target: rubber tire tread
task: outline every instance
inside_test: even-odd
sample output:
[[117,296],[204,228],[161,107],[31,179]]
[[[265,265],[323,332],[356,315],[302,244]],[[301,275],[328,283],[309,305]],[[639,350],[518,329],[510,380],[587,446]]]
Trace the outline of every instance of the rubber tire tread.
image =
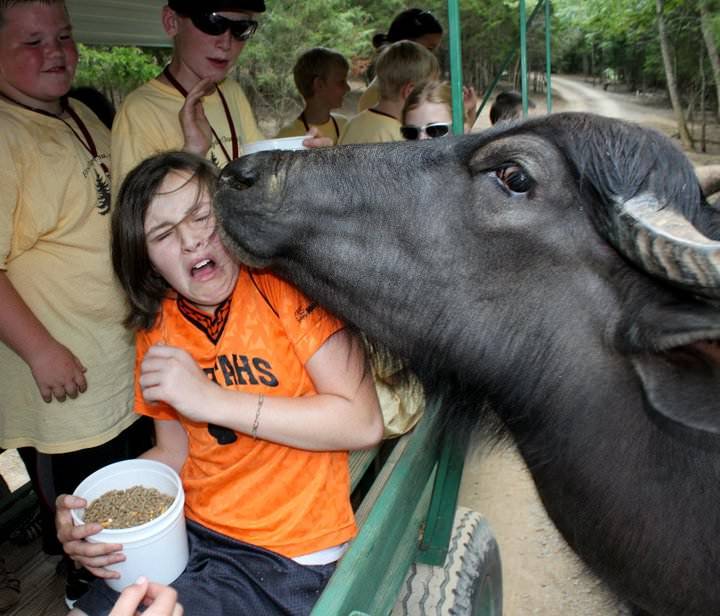
[[446,558],[442,567],[413,563],[404,582],[391,616],[476,616],[476,613],[489,614],[480,606],[474,605],[478,598],[475,593],[483,592],[486,585],[491,584],[489,591],[492,595],[493,615],[502,616],[502,578],[499,548],[492,532],[485,518],[477,512],[464,507],[457,507]]

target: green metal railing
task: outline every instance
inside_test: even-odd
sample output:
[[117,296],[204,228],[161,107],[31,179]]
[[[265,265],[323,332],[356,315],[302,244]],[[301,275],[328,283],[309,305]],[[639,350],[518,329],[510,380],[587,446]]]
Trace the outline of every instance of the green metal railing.
[[[544,7],[545,31],[545,42],[547,97],[547,110],[550,114],[552,110],[551,72],[551,9],[550,0],[539,0],[528,19],[526,15],[526,0],[519,0],[520,39],[519,44],[520,57],[521,91],[523,102],[523,113],[527,117],[528,109],[528,79],[527,46],[527,32],[537,15]],[[462,59],[459,0],[448,0],[448,21],[451,85],[453,101],[453,132],[460,135],[463,131],[464,118],[463,103]],[[506,56],[497,75],[486,91],[476,113],[475,121],[485,107],[502,76],[516,56],[518,49],[514,47]]]

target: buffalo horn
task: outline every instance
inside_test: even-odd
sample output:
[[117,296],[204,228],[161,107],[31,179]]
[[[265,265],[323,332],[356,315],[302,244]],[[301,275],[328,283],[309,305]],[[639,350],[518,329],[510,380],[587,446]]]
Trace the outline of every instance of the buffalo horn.
[[698,231],[689,220],[671,208],[663,205],[651,193],[642,193],[628,200],[616,202],[615,214],[610,222],[610,239],[619,251],[649,273],[686,288],[697,294],[712,298],[720,298],[720,242],[711,240]]

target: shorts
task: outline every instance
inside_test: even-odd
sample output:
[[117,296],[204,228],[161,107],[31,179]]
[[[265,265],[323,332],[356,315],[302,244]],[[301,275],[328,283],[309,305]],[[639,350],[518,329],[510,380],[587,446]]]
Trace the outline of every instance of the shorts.
[[[183,605],[185,616],[271,616],[278,615],[299,616],[309,614],[335,569],[336,563],[314,566],[303,566],[281,555],[231,538],[215,532],[188,519],[189,561],[184,572],[170,585],[178,591],[179,602]],[[108,616],[119,595],[102,580],[97,579],[91,586],[89,591],[79,599],[75,606],[90,616]]]

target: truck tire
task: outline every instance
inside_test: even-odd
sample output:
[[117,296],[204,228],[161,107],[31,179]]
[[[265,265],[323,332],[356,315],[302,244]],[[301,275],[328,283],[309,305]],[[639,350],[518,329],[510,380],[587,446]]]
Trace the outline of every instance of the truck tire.
[[404,582],[391,616],[502,616],[502,575],[499,548],[487,521],[478,513],[465,507],[457,507],[447,555],[443,566],[435,566],[413,563]]

